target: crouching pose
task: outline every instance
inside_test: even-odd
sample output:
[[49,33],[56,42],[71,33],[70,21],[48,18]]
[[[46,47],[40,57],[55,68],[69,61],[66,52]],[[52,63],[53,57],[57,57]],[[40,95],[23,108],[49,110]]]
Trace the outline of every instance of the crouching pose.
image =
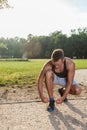
[[[61,49],[55,49],[52,53],[51,58],[43,67],[41,70],[38,80],[38,89],[40,97],[42,101],[42,102],[47,103],[49,102],[49,106],[48,106],[47,110],[50,112],[54,110],[54,106],[55,102],[53,94],[53,85],[58,85],[58,84],[62,86],[62,88],[58,89],[58,91],[61,96],[61,97],[56,100],[56,103],[60,104],[61,103],[64,101],[65,102],[67,101],[67,97],[68,93],[71,94],[75,95],[79,95],[81,92],[81,88],[78,83],[74,80],[75,69],[75,65],[73,61],[69,58],[64,56],[64,51]],[[45,82],[48,93],[49,99],[46,97],[44,97],[43,92],[43,82],[45,78]]]

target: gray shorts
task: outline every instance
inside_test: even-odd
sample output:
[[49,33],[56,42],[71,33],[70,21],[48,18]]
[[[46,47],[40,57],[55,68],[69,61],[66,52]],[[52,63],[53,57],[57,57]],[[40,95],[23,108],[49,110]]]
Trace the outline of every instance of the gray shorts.
[[[58,77],[55,73],[54,75],[54,85],[57,85],[66,86],[66,78],[62,78]],[[74,79],[72,84],[74,85],[78,85],[80,84],[76,81]]]

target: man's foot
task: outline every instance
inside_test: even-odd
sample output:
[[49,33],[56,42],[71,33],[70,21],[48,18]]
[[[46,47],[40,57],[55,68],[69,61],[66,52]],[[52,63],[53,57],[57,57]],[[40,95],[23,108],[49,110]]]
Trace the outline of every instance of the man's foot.
[[54,111],[55,103],[54,105],[55,101],[54,99],[52,102],[51,100],[47,109],[48,112],[50,112]]
[[[63,88],[59,88],[61,89],[58,89],[58,91],[62,98],[63,94]],[[67,102],[69,100],[66,98],[65,97],[64,102]]]

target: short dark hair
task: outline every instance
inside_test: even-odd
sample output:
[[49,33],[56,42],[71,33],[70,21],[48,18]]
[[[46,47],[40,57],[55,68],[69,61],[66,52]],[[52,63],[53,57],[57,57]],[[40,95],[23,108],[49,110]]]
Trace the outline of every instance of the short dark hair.
[[52,52],[51,59],[52,60],[55,62],[59,60],[60,59],[64,58],[64,51],[61,49],[56,49]]

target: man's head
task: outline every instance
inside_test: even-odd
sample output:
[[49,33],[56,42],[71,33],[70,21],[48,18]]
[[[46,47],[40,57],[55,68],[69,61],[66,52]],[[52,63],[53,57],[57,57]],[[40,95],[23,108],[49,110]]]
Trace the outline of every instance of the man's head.
[[57,62],[59,59],[63,59],[64,57],[64,51],[61,49],[56,49],[52,52],[51,59],[53,62]]

